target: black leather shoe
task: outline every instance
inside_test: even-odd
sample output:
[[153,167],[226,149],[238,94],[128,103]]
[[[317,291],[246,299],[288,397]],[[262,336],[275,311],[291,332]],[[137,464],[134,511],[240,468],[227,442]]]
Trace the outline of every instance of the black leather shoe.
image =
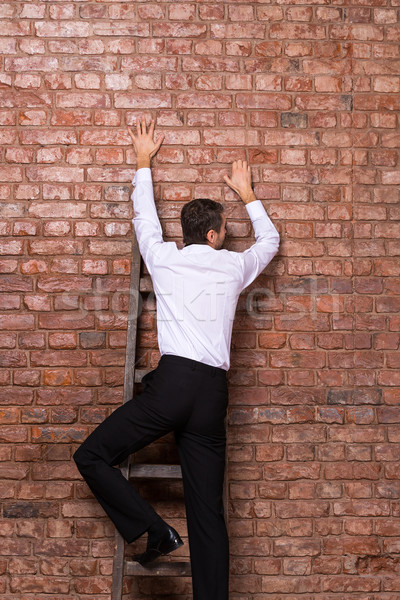
[[141,554],[133,556],[133,560],[137,561],[143,566],[145,566],[162,555],[166,555],[175,550],[184,544],[176,530],[172,527],[168,525],[168,530],[155,542],[148,541],[147,547],[145,552]]

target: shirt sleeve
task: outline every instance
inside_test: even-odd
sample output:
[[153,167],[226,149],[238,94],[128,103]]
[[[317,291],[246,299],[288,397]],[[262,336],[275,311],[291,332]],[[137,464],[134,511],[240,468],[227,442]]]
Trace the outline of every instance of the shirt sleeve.
[[137,170],[131,183],[135,186],[131,197],[135,216],[132,220],[134,227],[136,236],[141,254],[150,273],[153,264],[153,260],[161,244],[164,244],[162,230],[155,205],[151,169],[146,166]]
[[278,251],[280,239],[279,233],[272,222],[259,199],[245,205],[253,226],[255,235],[256,241],[250,248],[239,254],[239,258],[242,270],[242,290],[255,280],[256,278],[271,261]]

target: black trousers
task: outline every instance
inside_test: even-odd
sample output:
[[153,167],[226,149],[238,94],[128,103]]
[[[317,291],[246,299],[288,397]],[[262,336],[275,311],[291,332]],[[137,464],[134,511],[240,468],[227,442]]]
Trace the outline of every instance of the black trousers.
[[132,542],[145,532],[158,516],[151,506],[124,477],[118,466],[126,457],[166,434],[174,430],[182,469],[192,573],[193,600],[228,600],[229,545],[223,510],[223,487],[226,441],[224,421],[228,402],[227,371],[188,358],[172,355],[162,355],[157,367],[144,376],[142,392],[118,408],[93,431],[73,455],[78,469],[96,498],[126,541]]

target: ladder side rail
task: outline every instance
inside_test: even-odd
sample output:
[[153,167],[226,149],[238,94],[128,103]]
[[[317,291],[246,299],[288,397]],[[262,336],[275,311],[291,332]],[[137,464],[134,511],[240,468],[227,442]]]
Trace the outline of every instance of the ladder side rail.
[[[128,401],[134,396],[136,349],[138,317],[140,290],[139,291],[140,283],[141,257],[135,233],[133,233],[134,238],[129,295],[129,306],[127,332],[126,355],[124,377],[124,384],[123,403]],[[115,549],[113,561],[113,574],[111,596],[111,600],[122,600],[122,594],[125,556],[125,542],[121,534],[116,529],[115,534]],[[130,456],[121,465],[121,471],[125,478],[128,478],[129,470]]]

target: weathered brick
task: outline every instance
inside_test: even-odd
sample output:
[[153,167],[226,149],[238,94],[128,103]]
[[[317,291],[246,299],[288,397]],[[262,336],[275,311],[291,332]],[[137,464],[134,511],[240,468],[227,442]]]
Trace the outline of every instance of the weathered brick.
[[[38,22],[40,21],[34,23],[36,35],[40,37],[75,37],[87,37],[90,32],[90,24],[82,21],[67,21],[65,22],[61,21],[57,23],[47,22]],[[54,10],[57,10],[56,7],[50,7]],[[69,7],[63,6],[64,10]],[[59,6],[58,11],[61,10]]]

